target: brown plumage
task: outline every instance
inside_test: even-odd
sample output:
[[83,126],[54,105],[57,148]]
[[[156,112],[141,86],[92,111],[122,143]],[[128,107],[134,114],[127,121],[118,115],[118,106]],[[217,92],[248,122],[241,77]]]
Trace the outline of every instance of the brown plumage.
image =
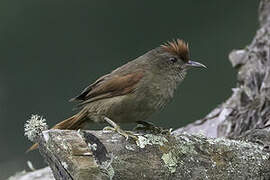
[[[70,99],[70,101],[81,101],[77,106],[82,107],[92,102],[107,98],[119,96],[127,94],[135,90],[135,86],[138,82],[143,76],[143,71],[138,71],[133,73],[129,73],[121,76],[111,76],[111,74],[104,75],[93,83],[83,90],[81,94],[74,98]],[[84,119],[87,115],[86,109],[84,109],[77,114],[55,125],[52,129],[60,129],[77,130],[84,127],[84,123],[87,123]],[[36,143],[30,147],[26,152],[29,152],[38,148],[38,144]]]
[[[104,122],[104,117],[107,117],[117,123],[142,121],[146,119],[155,112],[161,110],[173,97],[174,92],[176,88],[183,80],[186,74],[187,69],[191,67],[206,67],[199,63],[189,60],[189,50],[188,46],[183,40],[177,39],[177,40],[170,42],[164,44],[131,61],[116,69],[110,73],[99,78],[93,83],[88,86],[77,96],[70,101],[78,101],[79,112],[73,116],[55,125],[52,129],[67,129],[71,130],[84,129],[89,122]],[[35,149],[39,146],[35,144],[27,150],[30,151]]]
[[79,107],[91,102],[99,100],[117,96],[124,95],[130,93],[134,90],[135,86],[143,76],[143,72],[142,71],[138,71],[136,72],[130,73],[120,76],[110,76],[110,74],[103,76],[100,78],[83,90],[81,94],[74,98],[70,99],[70,102],[75,101],[81,101],[78,105]]
[[189,57],[189,48],[188,44],[183,41],[184,40],[178,39],[176,40],[174,40],[170,42],[165,43],[162,45],[160,46],[166,51],[170,53],[174,54],[178,56],[183,60],[186,62],[189,60],[190,60]]

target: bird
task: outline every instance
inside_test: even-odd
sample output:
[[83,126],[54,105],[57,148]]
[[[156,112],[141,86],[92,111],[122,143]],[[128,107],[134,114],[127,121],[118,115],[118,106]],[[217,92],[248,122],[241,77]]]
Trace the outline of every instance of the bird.
[[[69,100],[72,102],[77,102],[78,113],[55,125],[52,129],[64,129],[73,130],[84,129],[88,123],[100,123],[105,122],[109,123],[112,127],[107,129],[115,130],[126,137],[134,137],[133,135],[127,133],[121,129],[118,123],[125,123],[140,122],[145,120],[150,117],[153,113],[161,110],[173,99],[176,88],[178,87],[185,78],[188,69],[195,67],[207,68],[203,64],[190,59],[190,52],[188,43],[181,39],[175,39],[171,41],[168,41],[119,67],[111,72],[99,78],[94,82],[88,86],[77,96]],[[31,151],[37,148],[38,144],[34,144],[29,148],[27,152]]]

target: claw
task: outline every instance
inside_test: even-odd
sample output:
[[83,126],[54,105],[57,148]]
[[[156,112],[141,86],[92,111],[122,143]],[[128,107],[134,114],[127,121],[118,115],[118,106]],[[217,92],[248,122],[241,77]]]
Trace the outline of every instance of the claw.
[[125,131],[121,129],[119,125],[118,125],[110,119],[106,117],[104,117],[104,119],[107,123],[111,125],[113,127],[108,126],[104,128],[103,129],[103,130],[114,131],[125,137],[125,138],[127,141],[129,137],[133,138],[136,141],[138,141],[138,137],[135,135],[130,131]]

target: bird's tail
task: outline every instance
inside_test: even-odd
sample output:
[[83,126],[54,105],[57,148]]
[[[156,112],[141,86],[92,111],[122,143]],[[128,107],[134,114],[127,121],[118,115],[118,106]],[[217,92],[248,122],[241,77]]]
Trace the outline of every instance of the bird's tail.
[[[52,129],[59,129],[76,130],[82,128],[84,123],[85,123],[85,120],[86,114],[81,112],[69,118],[62,121],[51,128]],[[38,148],[38,144],[36,143],[32,145],[26,152],[27,153],[34,150]]]

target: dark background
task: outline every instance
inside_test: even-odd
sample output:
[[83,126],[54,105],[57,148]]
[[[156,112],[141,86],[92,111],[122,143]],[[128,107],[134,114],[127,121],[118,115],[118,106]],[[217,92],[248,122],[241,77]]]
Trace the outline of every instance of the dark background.
[[228,53],[235,48],[243,48],[251,41],[257,27],[257,14],[258,2],[253,0],[238,1],[232,0],[218,1],[214,0],[204,1],[186,0],[164,1],[125,1],[93,0],[89,1],[79,0],[74,1],[54,0],[39,1],[35,0],[0,0],[0,118],[1,122],[0,131],[0,180],[20,170],[27,169],[26,161],[31,160],[36,168],[46,166],[37,152],[24,154],[30,143],[24,136],[23,126],[26,120],[33,114],[43,115],[50,126],[72,115],[73,104],[69,103],[68,99],[76,95],[86,86],[100,76],[155,47],[159,46],[162,42],[176,38],[182,38],[189,42],[192,58],[203,63],[208,66],[208,70],[191,70],[186,79],[176,93],[175,100],[160,113],[154,115],[150,120],[154,121],[156,125],[176,128],[203,117],[211,110],[231,95],[231,90],[235,85],[235,73],[228,60]]

